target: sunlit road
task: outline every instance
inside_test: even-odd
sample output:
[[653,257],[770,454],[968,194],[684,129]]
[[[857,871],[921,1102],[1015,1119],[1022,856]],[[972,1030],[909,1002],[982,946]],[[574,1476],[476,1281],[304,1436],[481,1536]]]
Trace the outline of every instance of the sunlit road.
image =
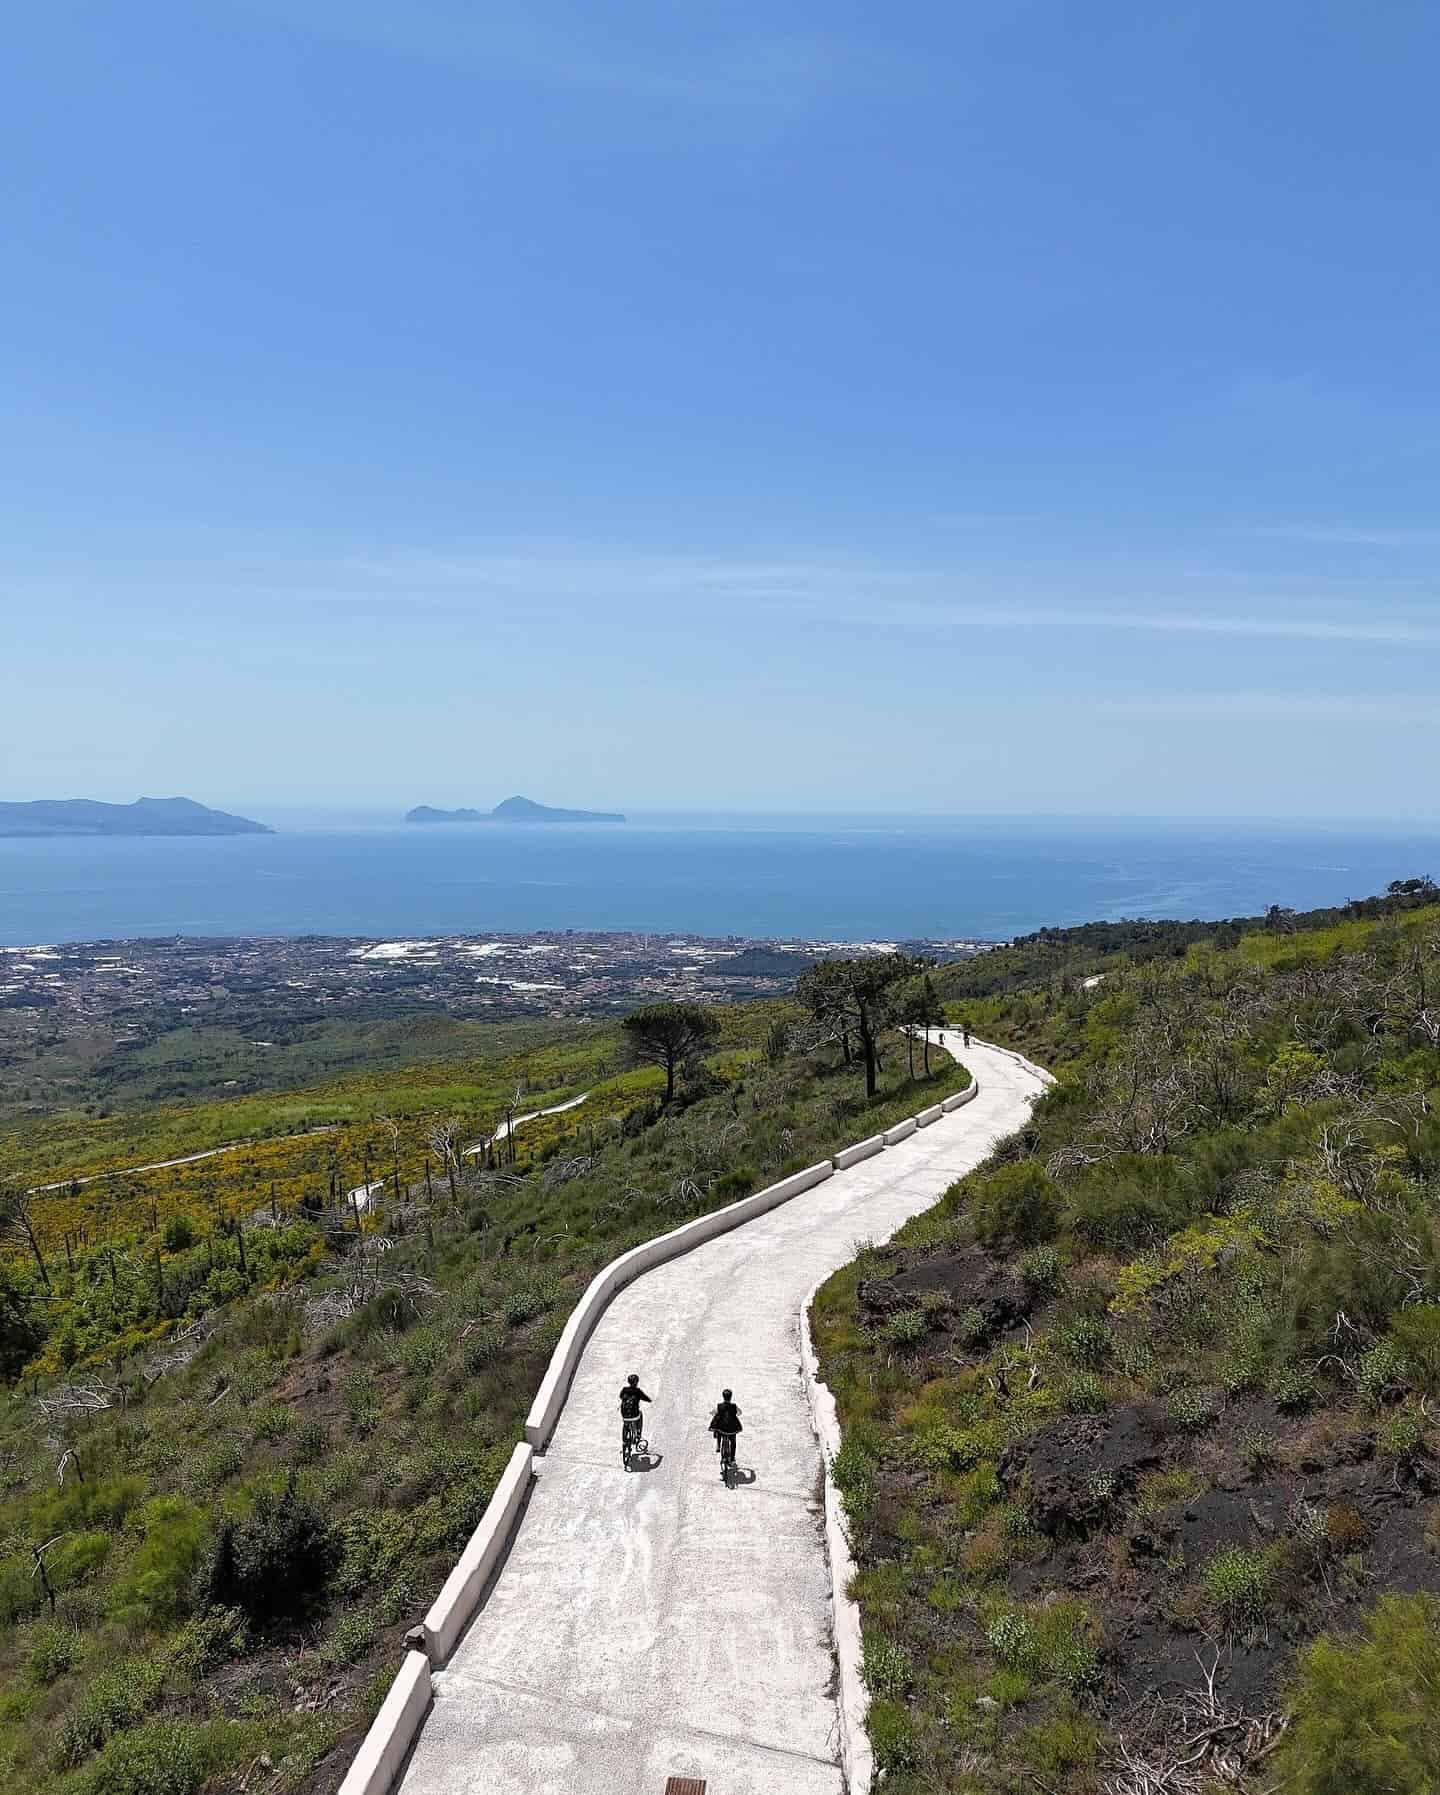
[[[982,1087],[976,1100],[894,1147],[633,1283],[612,1302],[588,1345],[511,1551],[488,1602],[435,1684],[436,1699],[400,1785],[406,1795],[660,1795],[670,1774],[704,1778],[712,1795],[841,1795],[829,1630],[829,1588],[817,1503],[821,1464],[799,1368],[798,1307],[819,1280],[852,1258],[858,1238],[885,1239],[1023,1122],[1042,1086],[1035,1074],[996,1049],[962,1048],[952,1032],[945,1043],[975,1071]],[[646,1422],[657,1464],[629,1474],[619,1465],[617,1391],[632,1368],[655,1401]],[[733,1386],[744,1419],[736,1487],[723,1486],[706,1424],[723,1385]]]

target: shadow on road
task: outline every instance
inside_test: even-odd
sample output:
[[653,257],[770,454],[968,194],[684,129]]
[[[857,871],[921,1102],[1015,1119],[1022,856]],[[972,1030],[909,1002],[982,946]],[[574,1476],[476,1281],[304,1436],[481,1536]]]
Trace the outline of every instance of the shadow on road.
[[631,1455],[625,1469],[630,1472],[648,1472],[658,1467],[663,1461],[663,1453],[647,1451]]
[[726,1476],[726,1482],[729,1488],[743,1487],[754,1485],[757,1480],[757,1472],[752,1468],[736,1465],[731,1467]]

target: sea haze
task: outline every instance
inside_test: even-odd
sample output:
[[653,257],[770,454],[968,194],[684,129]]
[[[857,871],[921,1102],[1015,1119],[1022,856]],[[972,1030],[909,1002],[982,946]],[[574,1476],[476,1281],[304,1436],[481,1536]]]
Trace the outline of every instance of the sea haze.
[[1135,916],[1204,917],[1258,913],[1271,903],[1313,908],[1376,891],[1393,878],[1440,871],[1440,837],[1433,833],[1293,830],[1267,826],[940,819],[642,817],[623,826],[330,824],[317,817],[301,824],[261,807],[255,813],[277,824],[276,835],[183,839],[0,840],[0,942],[10,945],[170,935],[349,935],[382,937],[493,930],[626,929],[809,939],[1005,938],[1046,925]]

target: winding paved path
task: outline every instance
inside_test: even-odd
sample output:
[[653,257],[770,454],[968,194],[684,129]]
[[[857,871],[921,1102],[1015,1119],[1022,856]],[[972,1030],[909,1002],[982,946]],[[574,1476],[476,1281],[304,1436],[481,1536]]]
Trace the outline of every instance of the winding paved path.
[[[511,1550],[488,1600],[435,1685],[436,1700],[399,1784],[404,1795],[661,1795],[670,1774],[706,1778],[710,1795],[843,1795],[830,1645],[829,1586],[818,1497],[821,1463],[799,1367],[798,1307],[817,1282],[852,1258],[858,1238],[885,1239],[1022,1124],[1041,1085],[1034,1073],[994,1048],[961,1049],[953,1031],[940,1038],[978,1073],[980,1096],[943,1120],[761,1217],[640,1278],[615,1298],[590,1339]],[[643,1473],[619,1466],[617,1390],[633,1368],[654,1400],[646,1425],[658,1463]],[[737,1487],[723,1487],[705,1423],[725,1384],[733,1386],[744,1418]]]

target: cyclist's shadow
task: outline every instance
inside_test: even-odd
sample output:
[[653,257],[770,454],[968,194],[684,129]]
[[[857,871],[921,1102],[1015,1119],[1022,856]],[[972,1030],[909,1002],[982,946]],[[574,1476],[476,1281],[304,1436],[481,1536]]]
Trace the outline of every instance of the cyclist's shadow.
[[647,1472],[657,1469],[663,1461],[663,1453],[651,1449],[647,1444],[643,1449],[632,1452],[625,1465],[626,1473]]
[[746,1487],[755,1484],[757,1480],[756,1469],[733,1462],[724,1473],[725,1482],[728,1488]]

